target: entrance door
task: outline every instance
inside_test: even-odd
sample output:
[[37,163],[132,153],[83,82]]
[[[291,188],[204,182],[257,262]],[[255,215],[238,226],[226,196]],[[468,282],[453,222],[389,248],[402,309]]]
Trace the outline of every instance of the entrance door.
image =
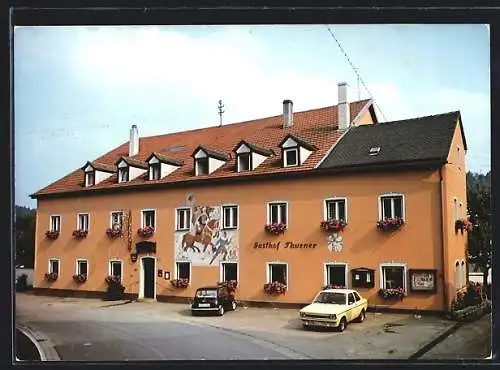
[[144,298],[155,298],[155,270],[154,272],[155,267],[155,263],[154,258],[146,258],[148,257],[142,259],[143,269],[143,286]]

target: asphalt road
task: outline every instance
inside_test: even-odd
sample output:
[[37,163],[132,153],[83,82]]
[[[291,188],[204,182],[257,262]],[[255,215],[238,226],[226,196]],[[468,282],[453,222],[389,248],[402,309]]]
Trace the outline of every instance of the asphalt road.
[[121,361],[144,360],[230,360],[267,359],[303,359],[307,357],[281,346],[241,334],[208,326],[185,323],[166,317],[152,319],[149,315],[135,312],[132,316],[129,312],[120,312],[104,309],[89,309],[85,307],[75,308],[70,312],[54,306],[50,311],[44,310],[30,310],[30,312],[20,312],[18,316],[29,315],[29,319],[24,320],[32,329],[45,333],[52,341],[61,359],[69,361]]

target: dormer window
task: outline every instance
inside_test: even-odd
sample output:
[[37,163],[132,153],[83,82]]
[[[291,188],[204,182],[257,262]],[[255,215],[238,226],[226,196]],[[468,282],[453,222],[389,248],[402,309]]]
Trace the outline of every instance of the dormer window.
[[150,171],[149,176],[150,174],[150,180],[158,180],[160,179],[161,167],[160,163],[153,163],[155,164],[150,164]]
[[208,175],[209,173],[209,158],[207,157],[203,158],[200,158],[196,159],[196,175]]
[[247,171],[249,171],[251,168],[251,153],[240,153],[242,154],[238,154],[237,159],[238,157],[238,172]]
[[285,167],[296,166],[298,165],[298,148],[294,148],[290,149],[285,149],[284,152],[284,165]]
[[196,176],[203,175],[208,175],[212,173],[225,164],[229,160],[229,156],[225,154],[199,146],[200,147],[196,148],[192,155],[194,159],[194,171]]
[[104,164],[95,162],[87,162],[82,168],[84,171],[84,186],[89,187],[97,184],[105,180],[113,175],[116,171],[116,167],[108,164]]
[[129,169],[128,167],[124,167],[119,169],[119,182],[127,182],[129,179]]
[[266,159],[275,154],[272,150],[263,148],[247,142],[243,140],[237,144],[233,150],[236,154],[236,168],[237,172],[241,172],[254,170],[256,168],[266,160]]
[[302,165],[307,159],[313,151],[318,150],[315,146],[305,141],[288,133],[278,146],[282,148],[282,163],[283,167],[289,167]]
[[94,171],[90,171],[85,174],[85,186],[91,186],[95,185],[95,173]]

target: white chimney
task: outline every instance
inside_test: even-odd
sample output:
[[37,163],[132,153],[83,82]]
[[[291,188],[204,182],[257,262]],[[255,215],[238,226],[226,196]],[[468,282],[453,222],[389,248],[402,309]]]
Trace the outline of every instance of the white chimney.
[[349,103],[347,97],[347,86],[348,86],[346,82],[342,82],[338,84],[338,128],[342,130],[343,129],[347,129],[350,125],[350,114]]
[[283,123],[283,128],[285,128],[292,127],[293,123],[293,102],[290,100],[284,100],[283,103],[283,116],[284,120]]
[[131,157],[138,154],[139,152],[139,140],[138,129],[136,125],[132,125],[130,132],[129,151],[129,157]]

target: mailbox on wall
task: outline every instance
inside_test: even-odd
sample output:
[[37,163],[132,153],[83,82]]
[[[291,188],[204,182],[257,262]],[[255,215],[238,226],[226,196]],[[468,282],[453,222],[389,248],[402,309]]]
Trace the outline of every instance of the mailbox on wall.
[[165,280],[169,280],[170,278],[170,273],[166,271],[164,273],[164,278]]

